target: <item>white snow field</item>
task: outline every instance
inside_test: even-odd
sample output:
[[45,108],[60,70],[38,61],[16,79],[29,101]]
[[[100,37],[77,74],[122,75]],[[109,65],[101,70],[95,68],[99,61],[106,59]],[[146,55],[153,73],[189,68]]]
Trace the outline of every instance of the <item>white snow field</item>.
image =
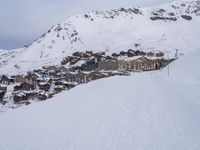
[[98,150],[200,150],[200,93],[200,64],[199,59],[200,53],[199,49],[193,51],[189,54],[178,60],[170,65],[170,77],[167,77],[167,69],[157,72],[135,73],[128,77],[113,77],[92,82],[62,93],[51,100],[34,104],[0,114],[0,149],[3,150]]

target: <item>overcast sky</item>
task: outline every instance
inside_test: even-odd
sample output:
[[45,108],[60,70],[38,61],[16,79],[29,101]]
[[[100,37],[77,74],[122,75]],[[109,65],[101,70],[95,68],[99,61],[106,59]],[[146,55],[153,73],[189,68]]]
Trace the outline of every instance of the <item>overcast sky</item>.
[[0,0],[0,49],[11,49],[21,47],[32,42],[33,40],[37,38],[49,29],[50,27],[68,17],[74,15],[87,12],[91,10],[100,10],[111,9],[121,7],[144,6],[149,6],[162,3],[166,1],[171,1],[169,0]]

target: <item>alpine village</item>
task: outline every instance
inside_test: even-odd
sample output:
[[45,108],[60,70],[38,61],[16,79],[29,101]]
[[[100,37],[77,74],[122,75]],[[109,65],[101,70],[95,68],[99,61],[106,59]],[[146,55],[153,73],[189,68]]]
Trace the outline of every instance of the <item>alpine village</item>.
[[[60,65],[50,66],[44,66],[40,69],[30,71],[23,75],[0,75],[0,104],[8,107],[15,108],[23,105],[27,105],[34,101],[43,101],[51,98],[55,95],[65,90],[69,90],[81,84],[84,84],[92,81],[117,75],[120,76],[129,76],[131,72],[153,71],[161,69],[165,67],[170,63],[176,59],[176,57],[172,58],[173,59],[166,58],[165,53],[160,51],[154,52],[155,51],[146,52],[139,50],[135,51],[135,50],[130,49],[127,51],[122,51],[119,53],[113,53],[107,56],[105,52],[95,53],[93,51],[79,52],[75,52],[70,56],[63,59]],[[10,102],[13,105],[9,105]]]

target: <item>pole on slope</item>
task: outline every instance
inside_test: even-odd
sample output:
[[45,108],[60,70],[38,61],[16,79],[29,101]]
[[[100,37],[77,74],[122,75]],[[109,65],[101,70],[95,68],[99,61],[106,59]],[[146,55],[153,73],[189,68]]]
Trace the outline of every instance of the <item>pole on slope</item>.
[[168,50],[163,51],[167,53],[167,70],[168,78],[170,75],[170,65],[169,67],[170,62],[169,55],[170,51]]
[[170,75],[170,71],[169,68],[170,70],[169,63],[170,65],[169,58],[169,51],[167,51],[168,63],[168,78]]

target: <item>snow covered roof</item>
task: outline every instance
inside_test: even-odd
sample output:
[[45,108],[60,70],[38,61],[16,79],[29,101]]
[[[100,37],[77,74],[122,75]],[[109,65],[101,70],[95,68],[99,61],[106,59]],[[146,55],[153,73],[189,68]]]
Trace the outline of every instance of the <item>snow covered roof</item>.
[[81,60],[79,61],[75,64],[70,67],[76,66],[80,66],[86,62],[86,60]]
[[41,82],[38,84],[43,85],[49,85],[49,83],[45,82]]

